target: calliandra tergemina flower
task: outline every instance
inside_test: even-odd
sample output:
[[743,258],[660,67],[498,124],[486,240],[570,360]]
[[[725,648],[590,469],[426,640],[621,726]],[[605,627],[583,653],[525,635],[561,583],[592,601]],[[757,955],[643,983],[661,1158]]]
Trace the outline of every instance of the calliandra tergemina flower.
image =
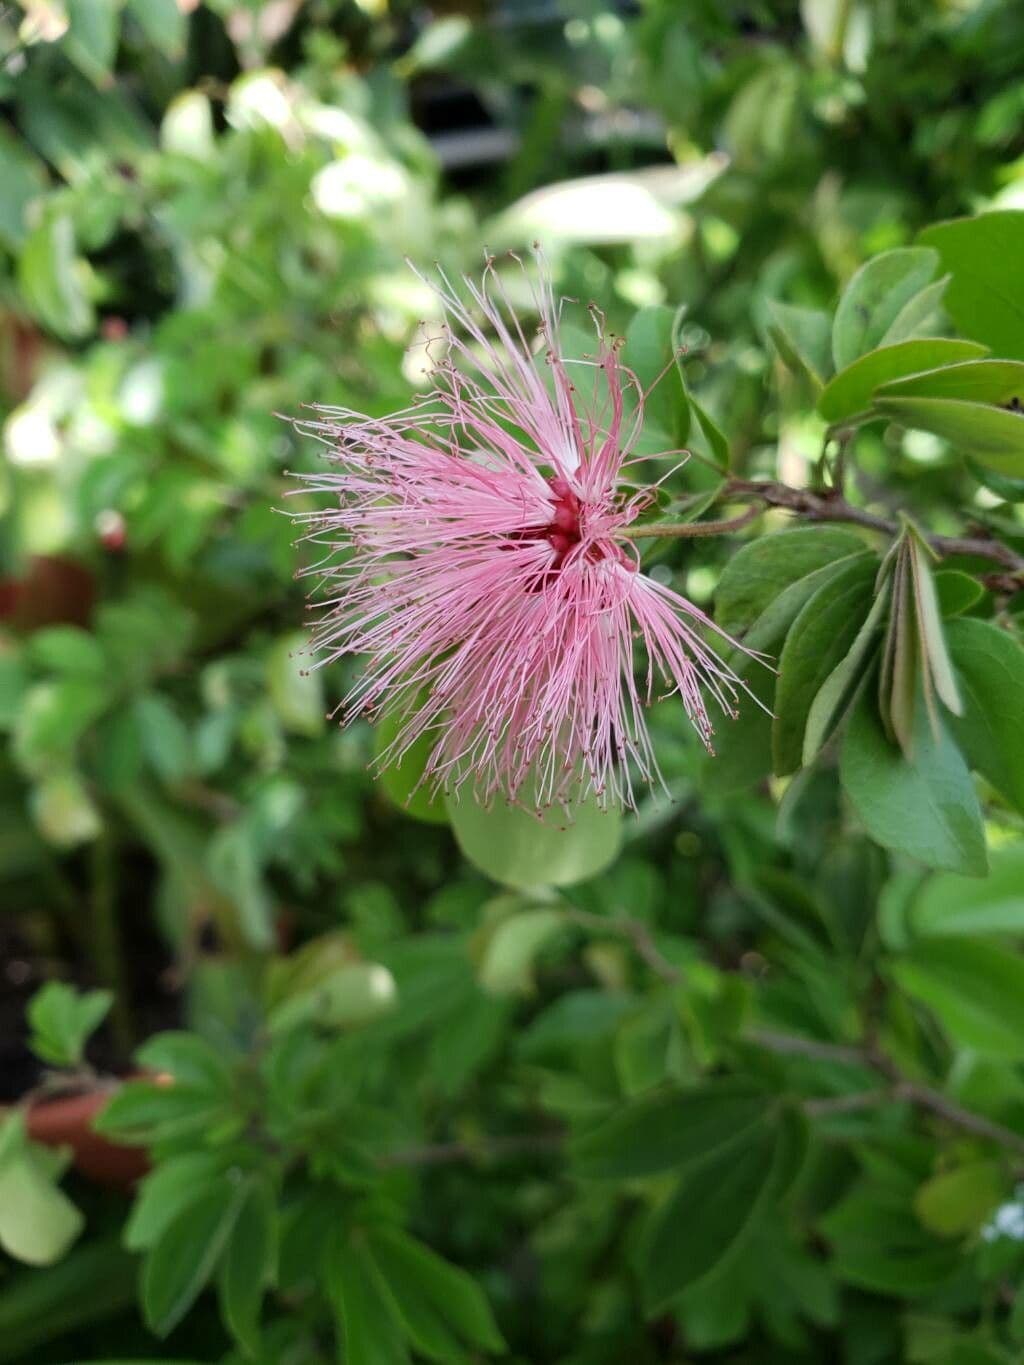
[[398,734],[380,761],[394,764],[424,735],[431,748],[423,779],[433,790],[470,787],[480,801],[501,797],[537,808],[594,792],[600,801],[634,805],[634,781],[660,777],[643,710],[656,697],[676,694],[708,749],[713,732],[702,690],[732,716],[741,682],[699,634],[714,623],[687,599],[639,571],[639,553],[623,533],[652,497],[626,480],[644,415],[641,387],[597,322],[596,351],[588,361],[567,361],[559,350],[559,307],[543,274],[537,293],[538,334],[532,346],[489,260],[480,286],[465,280],[463,298],[441,273],[437,291],[445,307],[444,357],[431,362],[435,388],[421,403],[388,418],[365,417],[344,408],[318,407],[319,420],[298,423],[331,447],[334,469],[300,478],[334,505],[305,517],[308,539],[326,547],[326,557],[304,573],[319,575],[319,618],[310,643],[320,665],[354,654],[368,657],[341,708],[343,718],[395,716]]

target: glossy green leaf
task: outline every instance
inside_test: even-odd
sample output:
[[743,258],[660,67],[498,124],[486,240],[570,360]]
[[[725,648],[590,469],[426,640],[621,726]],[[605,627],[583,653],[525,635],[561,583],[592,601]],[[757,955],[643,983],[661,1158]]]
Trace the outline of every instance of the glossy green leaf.
[[765,1093],[740,1081],[713,1081],[691,1089],[667,1089],[644,1095],[621,1107],[598,1127],[575,1138],[571,1150],[574,1167],[581,1176],[592,1179],[625,1180],[694,1169],[723,1155],[724,1150],[748,1141],[751,1129],[764,1122],[771,1101]]
[[988,868],[984,832],[976,793],[964,760],[943,725],[937,738],[932,734],[923,704],[918,706],[915,720],[913,762],[886,740],[870,687],[864,691],[848,723],[841,751],[840,772],[843,785],[868,833],[881,845],[906,853],[927,865],[981,876]]
[[946,635],[964,703],[964,716],[951,719],[951,728],[970,765],[981,774],[1016,808],[1024,813],[1024,708],[1020,702],[1024,694],[1024,647],[1006,631],[993,623],[964,617],[946,624]]
[[785,776],[801,765],[805,730],[811,705],[822,686],[853,645],[871,608],[878,563],[875,554],[869,552],[853,557],[807,601],[788,632],[778,664],[779,677],[775,692],[772,742],[774,772]]
[[995,354],[1024,360],[1024,211],[1006,210],[943,222],[924,229],[919,240],[939,253],[942,269],[952,275],[944,304],[961,333],[989,345]]
[[879,386],[900,377],[984,355],[987,348],[973,342],[941,338],[907,340],[875,349],[863,355],[838,373],[819,395],[818,410],[831,424],[839,424],[868,413],[872,408],[872,398]]
[[833,325],[832,346],[836,369],[842,371],[862,355],[878,346],[906,304],[934,279],[939,259],[935,251],[922,247],[892,249],[872,258],[853,275],[840,298]]
[[460,850],[476,866],[495,881],[518,888],[567,885],[596,876],[610,866],[618,854],[622,836],[622,814],[617,809],[601,810],[592,796],[574,805],[567,814],[557,807],[537,816],[525,809],[495,802],[489,809],[480,805],[468,794],[445,798],[450,822]]
[[932,576],[940,610],[942,617],[947,620],[958,616],[968,611],[980,601],[985,591],[982,585],[970,575],[957,570],[947,569],[934,572]]

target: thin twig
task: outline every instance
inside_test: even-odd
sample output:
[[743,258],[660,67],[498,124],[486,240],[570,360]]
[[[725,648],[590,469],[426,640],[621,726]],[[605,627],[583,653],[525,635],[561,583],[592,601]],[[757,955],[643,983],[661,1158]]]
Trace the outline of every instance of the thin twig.
[[698,538],[730,533],[744,528],[763,513],[763,507],[755,505],[742,514],[732,519],[684,523],[649,523],[630,526],[626,532],[631,538]]
[[680,984],[684,979],[684,973],[660,951],[652,934],[642,921],[622,916],[608,917],[573,908],[567,911],[568,920],[591,932],[600,933],[610,933],[629,940],[637,954],[656,975],[670,984]]
[[[900,522],[849,503],[837,489],[820,492],[769,480],[747,480],[732,478],[722,489],[722,501],[754,499],[764,507],[774,507],[789,511],[809,521],[852,524],[891,537],[900,531]],[[1009,546],[989,536],[951,536],[929,534],[924,538],[940,556],[975,556],[1000,564],[1011,576],[1007,587],[1019,586],[1015,580],[1024,577],[1024,556]],[[630,526],[623,532],[631,538],[690,538],[720,535],[743,529],[759,516],[762,509],[754,505],[736,518],[689,523],[650,523]]]

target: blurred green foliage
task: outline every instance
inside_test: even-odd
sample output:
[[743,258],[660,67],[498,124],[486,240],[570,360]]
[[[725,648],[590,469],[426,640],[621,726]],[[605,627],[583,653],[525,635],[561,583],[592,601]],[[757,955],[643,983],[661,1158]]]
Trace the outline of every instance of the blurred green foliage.
[[[14,1106],[0,1136],[0,1359],[32,1364],[157,1359],[399,1365],[411,1358],[598,1365],[697,1360],[993,1365],[1023,1352],[1024,1015],[1020,593],[975,555],[933,567],[915,531],[989,533],[1020,554],[1024,461],[1012,406],[1020,357],[1021,235],[963,242],[943,218],[1024,204],[1024,11],[1012,0],[662,0],[421,7],[379,0],[28,0],[0,7],[0,812],[1,1098],[11,1105],[136,1066],[154,1075],[120,1089],[98,1122],[109,1136],[149,1148],[155,1166],[131,1208],[42,1144]],[[550,856],[519,818],[404,809],[401,774],[372,782],[373,733],[330,723],[349,666],[307,674],[290,508],[311,506],[286,477],[321,458],[285,421],[315,401],[381,414],[403,406],[422,381],[419,325],[437,306],[404,261],[475,271],[486,248],[522,251],[537,237],[565,294],[600,304],[643,378],[679,343],[687,352],[651,404],[650,449],[683,442],[696,452],[672,490],[676,515],[701,517],[731,477],[826,490],[829,423],[856,423],[854,505],[913,516],[879,577],[881,540],[836,527],[791,530],[777,509],[737,540],[653,543],[647,563],[780,662],[781,682],[750,678],[778,720],[748,707],[707,759],[672,699],[657,705],[651,726],[671,797],[621,821],[607,815]],[[924,705],[953,669],[968,702],[959,718]],[[964,392],[953,361],[993,351]],[[877,657],[883,686],[852,695]]]

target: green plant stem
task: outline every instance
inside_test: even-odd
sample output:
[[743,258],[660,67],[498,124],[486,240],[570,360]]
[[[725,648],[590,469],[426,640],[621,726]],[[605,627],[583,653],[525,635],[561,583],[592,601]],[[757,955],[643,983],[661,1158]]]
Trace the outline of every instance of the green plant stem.
[[114,999],[110,1017],[111,1029],[117,1051],[126,1059],[134,1046],[134,1028],[127,996],[124,968],[116,911],[117,907],[116,846],[114,835],[107,827],[93,844],[91,874],[91,938],[94,961],[100,983],[112,991]]

